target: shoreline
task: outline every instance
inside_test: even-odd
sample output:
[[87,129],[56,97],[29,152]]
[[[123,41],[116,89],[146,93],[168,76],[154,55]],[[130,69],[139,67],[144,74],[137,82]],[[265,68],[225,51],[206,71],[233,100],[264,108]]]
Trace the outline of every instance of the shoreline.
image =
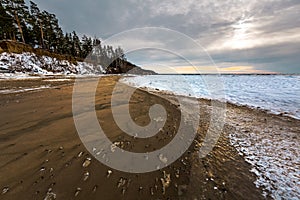
[[[58,82],[51,82],[55,88],[38,91],[1,95],[0,112],[7,114],[1,117],[1,132],[0,139],[1,143],[0,188],[3,192],[6,187],[10,189],[4,194],[0,194],[5,199],[16,199],[21,195],[32,199],[43,199],[50,189],[59,198],[74,198],[77,192],[76,199],[94,199],[101,197],[105,199],[130,199],[147,198],[151,199],[164,198],[178,199],[205,198],[234,199],[242,198],[247,199],[263,199],[262,190],[257,188],[254,183],[258,176],[251,172],[252,167],[233,145],[227,136],[228,132],[236,131],[233,124],[244,120],[249,116],[239,119],[232,118],[237,110],[242,114],[257,113],[257,116],[262,116],[271,119],[275,117],[268,114],[229,105],[231,116],[229,125],[225,125],[224,132],[212,153],[203,159],[199,159],[197,152],[198,146],[196,141],[183,156],[168,167],[154,172],[143,174],[129,174],[113,170],[113,175],[107,179],[108,167],[98,162],[82,145],[76,132],[72,118],[71,100],[72,90],[72,81]],[[106,76],[101,79],[104,87],[100,88],[99,94],[96,98],[96,112],[102,126],[111,133],[108,137],[113,141],[123,140],[135,145],[124,146],[126,150],[141,152],[145,151],[146,140],[135,141],[123,134],[114,124],[109,107],[109,94],[114,83],[118,80],[118,76]],[[178,108],[167,100],[162,99],[146,91],[138,91],[133,99],[132,116],[142,125],[148,124],[148,106],[156,102],[162,103],[173,113],[178,113]],[[173,136],[168,136],[166,132],[161,132],[158,138],[151,138],[151,143],[157,144],[150,148],[157,149],[168,143]],[[201,120],[197,141],[201,142],[207,128],[208,118]],[[164,177],[164,173],[170,174],[171,180],[170,186],[163,192],[160,179]],[[92,164],[86,169],[81,166],[86,158],[92,158]],[[206,113],[209,102],[202,102],[201,112]],[[174,115],[167,124],[173,125],[179,115]],[[84,182],[83,177],[87,170],[91,176]],[[126,185],[118,187],[118,181],[125,179]],[[33,84],[41,84],[36,80],[28,80]],[[287,117],[278,117],[284,121]],[[179,169],[179,176],[175,175]],[[85,152],[79,157],[80,152]],[[141,106],[139,102],[144,102]],[[271,198],[267,194],[266,198]]]
[[[279,114],[275,114],[267,110],[257,108],[244,105],[239,105],[228,102],[221,102],[226,104],[226,120],[224,128],[225,130],[228,126],[234,129],[234,133],[226,132],[227,136],[230,140],[230,144],[235,147],[238,152],[245,160],[252,167],[250,171],[258,177],[255,182],[256,186],[262,189],[265,198],[270,197],[276,199],[284,197],[288,199],[297,197],[299,195],[297,184],[299,178],[297,174],[300,169],[297,165],[299,161],[298,156],[300,152],[297,148],[300,144],[300,136],[299,138],[300,128],[298,125],[300,120],[296,118]],[[201,106],[205,105],[210,107],[212,101],[221,103],[220,102],[219,100],[192,97],[180,95],[175,96],[197,100]],[[177,98],[168,91],[161,91],[144,88],[143,89],[164,98],[173,100]],[[287,178],[283,174],[287,175],[290,174]],[[261,140],[266,142],[261,143]],[[263,134],[269,134],[266,136]],[[282,168],[286,170],[281,170]]]
[[[295,76],[286,77],[282,75],[277,75],[273,77],[263,76],[265,77],[253,76],[248,76],[244,77],[239,75],[224,76],[208,75],[205,79],[206,75],[200,76],[175,76],[166,76],[145,76],[139,77],[139,76],[128,79],[124,78],[123,82],[135,87],[146,87],[150,90],[160,90],[167,93],[172,92],[178,96],[188,96],[210,100],[222,101],[240,106],[248,106],[248,107],[267,111],[274,114],[289,116],[296,119],[300,119],[300,109],[296,106],[300,103],[296,97],[300,88],[297,85],[299,78]],[[221,91],[215,94],[210,94],[207,87],[203,81],[203,79],[213,81],[220,82],[217,87]],[[244,86],[240,88],[239,84],[244,84]]]
[[[296,122],[299,121],[300,123],[300,118],[298,118],[295,116],[287,115],[283,113],[278,113],[278,114],[273,111],[266,109],[265,109],[258,107],[245,104],[241,104],[233,102],[227,100],[223,101],[216,99],[211,99],[207,98],[190,96],[186,95],[176,94],[176,96],[185,98],[196,99],[201,102],[206,102],[204,103],[208,104],[212,101],[216,102],[220,104],[226,104],[227,106],[239,108],[244,108],[249,111],[257,112],[261,112],[267,115],[271,115],[274,117],[281,117],[287,120]],[[169,99],[173,95],[172,92],[164,90],[154,89],[146,87],[142,87],[144,88],[139,88],[147,92],[163,96],[169,97]],[[129,85],[133,87],[135,86]]]

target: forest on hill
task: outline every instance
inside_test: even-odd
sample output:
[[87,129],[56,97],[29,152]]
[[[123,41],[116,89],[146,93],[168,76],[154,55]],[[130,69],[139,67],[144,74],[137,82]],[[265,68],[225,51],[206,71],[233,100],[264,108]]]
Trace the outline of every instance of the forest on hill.
[[40,10],[37,4],[32,1],[31,0],[28,6],[24,0],[0,0],[0,40],[10,40],[24,43],[36,49],[43,49],[56,54],[71,56],[80,60],[84,59],[89,55],[93,48],[97,46],[97,51],[93,52],[93,57],[96,57],[97,63],[103,66],[107,66],[115,60],[117,59],[119,65],[127,63],[126,60],[123,49],[120,47],[114,48],[108,45],[101,45],[101,40],[97,38],[92,38],[84,35],[80,38],[76,32],[68,33],[64,33],[55,14],[50,13],[45,10]]

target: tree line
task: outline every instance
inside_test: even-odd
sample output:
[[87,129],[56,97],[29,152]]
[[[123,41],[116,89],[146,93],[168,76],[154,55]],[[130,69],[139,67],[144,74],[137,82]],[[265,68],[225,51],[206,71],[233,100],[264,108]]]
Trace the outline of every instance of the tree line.
[[89,59],[95,59],[103,65],[109,64],[116,59],[126,61],[123,49],[119,47],[114,49],[112,46],[106,45],[101,45],[100,39],[96,38],[92,38],[85,35],[80,38],[74,30],[72,33],[64,33],[55,14],[52,14],[44,10],[40,10],[37,4],[30,0],[30,6],[27,6],[24,0],[0,0],[0,40],[12,40],[25,43],[35,48],[42,48],[55,53],[68,55],[79,58],[86,58],[94,48],[92,47],[98,46],[92,53],[93,56]]

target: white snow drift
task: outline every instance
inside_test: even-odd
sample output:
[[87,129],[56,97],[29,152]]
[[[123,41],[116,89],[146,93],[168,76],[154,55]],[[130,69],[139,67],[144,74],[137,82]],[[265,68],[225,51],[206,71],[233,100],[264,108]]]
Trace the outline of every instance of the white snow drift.
[[59,60],[55,58],[44,56],[38,56],[33,53],[21,53],[23,54],[7,53],[5,52],[0,54],[0,72],[13,73],[35,74],[38,75],[47,75],[60,74],[65,75],[72,74],[76,75],[95,74],[102,74],[104,71],[102,65],[94,65],[90,63],[82,62],[77,62],[77,64],[72,63],[66,60]]

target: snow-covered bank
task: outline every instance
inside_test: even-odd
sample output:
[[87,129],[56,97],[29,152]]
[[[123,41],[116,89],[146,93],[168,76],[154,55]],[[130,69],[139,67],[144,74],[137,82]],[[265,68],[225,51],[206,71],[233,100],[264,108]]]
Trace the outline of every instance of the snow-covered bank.
[[84,62],[77,62],[76,64],[66,60],[59,60],[55,58],[44,56],[38,56],[33,53],[24,53],[20,54],[10,53],[5,52],[0,54],[0,73],[6,74],[7,77],[17,75],[22,76],[22,74],[27,75],[51,75],[58,74],[65,75],[72,74],[76,75],[93,74],[100,74],[104,72],[103,66],[99,65],[95,66],[92,64]]

